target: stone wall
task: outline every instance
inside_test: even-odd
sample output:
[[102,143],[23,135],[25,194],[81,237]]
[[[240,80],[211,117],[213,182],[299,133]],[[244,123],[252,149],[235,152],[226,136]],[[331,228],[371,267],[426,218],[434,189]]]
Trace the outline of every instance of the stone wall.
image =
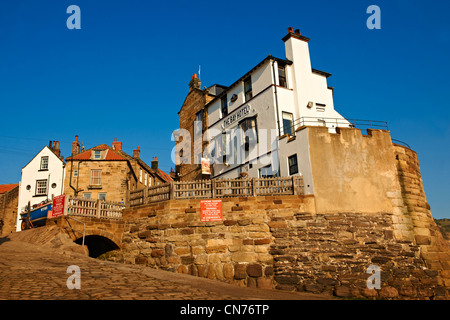
[[438,226],[432,216],[426,196],[420,171],[419,161],[416,152],[408,148],[394,144],[395,155],[397,168],[403,203],[402,214],[395,217],[403,221],[407,221],[408,230],[412,239],[420,248],[420,255],[425,260],[428,267],[439,272],[440,277],[447,287],[450,287],[450,247],[444,238]]
[[[242,286],[314,292],[326,292],[343,297],[359,297],[389,299],[418,298],[442,299],[448,293],[437,270],[428,267],[420,252],[420,247],[412,240],[396,239],[392,213],[381,213],[373,214],[349,212],[329,213],[316,213],[314,196],[281,196],[275,197],[223,198],[223,221],[200,222],[200,200],[171,200],[124,211],[125,227],[122,250],[116,252],[111,259],[121,262],[146,265],[150,267],[215,279]],[[367,289],[366,280],[370,276],[366,271],[373,264],[381,268],[381,290]]]
[[[78,177],[74,177],[72,172],[72,186],[82,190],[77,196],[81,198],[86,193],[91,193],[91,199],[98,199],[98,193],[106,193],[106,201],[124,202],[125,204],[128,187],[128,175],[131,170],[127,161],[82,161],[78,167],[78,161],[73,161],[73,170],[79,170]],[[65,194],[74,196],[74,191],[70,186],[70,172],[72,163],[69,163],[66,169],[64,185]],[[90,178],[92,169],[102,170],[101,179],[101,186],[91,186]],[[133,178],[130,182],[130,186],[131,190],[134,190],[136,182]]]
[[0,195],[0,237],[16,231],[15,223],[16,223],[17,214],[18,206],[18,202],[19,186],[16,186],[11,190]]

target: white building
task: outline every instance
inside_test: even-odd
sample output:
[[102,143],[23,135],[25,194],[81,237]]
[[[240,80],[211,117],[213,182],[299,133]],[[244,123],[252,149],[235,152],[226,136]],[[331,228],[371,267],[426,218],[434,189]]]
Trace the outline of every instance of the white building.
[[[282,39],[285,43],[286,59],[276,58],[270,55],[228,87],[214,85],[209,88],[209,94],[216,95],[205,107],[208,120],[208,131],[203,139],[209,141],[209,149],[202,156],[210,158],[213,165],[211,178],[236,178],[245,172],[251,177],[289,176],[301,174],[307,177],[309,168],[307,139],[302,145],[301,138],[295,137],[296,130],[303,126],[327,126],[332,133],[337,126],[352,126],[334,109],[333,96],[333,89],[327,85],[327,79],[331,74],[311,68],[308,43],[310,39],[301,35],[299,31],[289,28],[289,33]],[[294,144],[288,144],[284,141],[298,139]]]
[[64,193],[64,162],[60,156],[59,142],[54,140],[53,145],[51,141],[49,146],[45,146],[27,165],[22,168],[20,185],[19,186],[18,213],[16,224],[16,230],[21,231],[20,213],[25,209],[29,201],[31,206],[35,205]]

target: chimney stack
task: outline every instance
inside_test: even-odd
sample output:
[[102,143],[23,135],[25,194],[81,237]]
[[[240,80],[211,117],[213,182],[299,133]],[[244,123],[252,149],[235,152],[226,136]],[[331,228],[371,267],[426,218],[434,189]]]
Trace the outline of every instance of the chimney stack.
[[59,158],[61,154],[61,152],[59,148],[59,141],[49,141],[49,146],[48,146]]
[[197,74],[195,74],[192,76],[192,80],[189,83],[190,92],[193,88],[200,89],[201,89],[201,83],[200,79],[197,78]]
[[118,142],[116,137],[115,139],[114,137],[114,142],[112,144],[113,149],[119,151],[123,150],[122,149],[122,142]]
[[61,142],[58,141],[54,141],[53,153],[54,152],[59,158],[61,154],[61,151],[59,147],[59,143]]
[[158,164],[157,157],[153,157],[153,159],[151,163],[151,168],[155,170],[159,169],[158,168]]
[[133,150],[133,158],[138,158],[139,160],[140,156],[140,150],[138,145],[137,148],[138,149]]
[[76,141],[72,142],[72,155],[74,156],[80,153],[80,144],[78,140],[78,135],[75,136],[75,140]]
[[176,173],[172,167],[169,175],[174,181],[176,177]]

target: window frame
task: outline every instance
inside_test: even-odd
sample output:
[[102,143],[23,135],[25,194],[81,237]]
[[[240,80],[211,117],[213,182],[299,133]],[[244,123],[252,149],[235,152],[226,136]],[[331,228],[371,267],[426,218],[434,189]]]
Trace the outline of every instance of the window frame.
[[[287,84],[286,71],[286,66],[284,65],[278,65],[278,80],[279,86],[284,88],[288,88]],[[283,74],[284,75],[280,75],[280,70]],[[282,79],[284,83],[282,85]]]
[[[38,179],[40,180],[36,180],[35,191],[35,196],[44,196],[48,195],[48,180],[46,179]],[[42,186],[38,186],[38,184],[41,182],[45,182],[45,187]],[[39,193],[38,190],[40,189],[44,189],[45,188],[45,189],[44,193]]]
[[[91,169],[90,176],[90,185],[93,186],[101,186],[102,184],[102,169]],[[99,177],[94,177],[93,174],[95,172],[99,172]],[[99,179],[99,183],[93,183],[93,179]]]
[[92,198],[92,193],[90,192],[84,192],[82,198],[87,200],[91,200]]
[[[107,193],[105,192],[101,192],[103,193],[98,193],[98,200],[106,201],[107,199]],[[101,195],[104,195],[104,199],[101,199]]]
[[[283,135],[288,134],[292,136],[294,132],[294,117],[293,113],[284,111],[282,111],[282,115],[283,131]],[[285,120],[289,120],[284,118],[284,115],[290,115],[291,117],[290,121],[289,132],[286,131]]]
[[[41,156],[40,164],[40,168],[39,171],[48,171],[49,169],[49,156]],[[44,161],[45,160],[47,161]]]
[[[289,156],[287,160],[288,162],[288,166],[289,176],[291,176],[299,173],[298,166],[298,158],[297,154],[292,154],[294,155]],[[291,159],[295,159],[295,164],[291,164]],[[294,168],[294,166],[296,171],[294,172],[291,170]]]
[[222,97],[221,98],[221,116],[222,118],[228,115],[228,107],[227,94],[226,94]]
[[252,87],[252,81],[251,76],[250,76],[243,80],[244,91],[244,95],[245,101],[246,102],[252,99],[253,98]]
[[[93,159],[96,160],[100,160],[101,158],[101,150],[93,150]],[[98,154],[98,158],[97,156]]]

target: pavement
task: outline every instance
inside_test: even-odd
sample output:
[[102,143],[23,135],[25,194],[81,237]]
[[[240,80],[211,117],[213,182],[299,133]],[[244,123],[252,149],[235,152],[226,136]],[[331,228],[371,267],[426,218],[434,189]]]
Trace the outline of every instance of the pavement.
[[[76,252],[63,251],[40,245],[0,237],[0,300],[329,300],[334,298],[325,294],[315,294],[296,292],[286,292],[278,290],[267,290],[252,288],[245,288],[213,280],[188,275],[153,269],[139,265],[131,265],[99,260],[87,256]],[[79,278],[74,280],[78,273],[67,272],[69,266],[77,266],[79,273]],[[75,288],[69,289],[67,283],[70,276],[69,285],[80,285],[79,289]]]

